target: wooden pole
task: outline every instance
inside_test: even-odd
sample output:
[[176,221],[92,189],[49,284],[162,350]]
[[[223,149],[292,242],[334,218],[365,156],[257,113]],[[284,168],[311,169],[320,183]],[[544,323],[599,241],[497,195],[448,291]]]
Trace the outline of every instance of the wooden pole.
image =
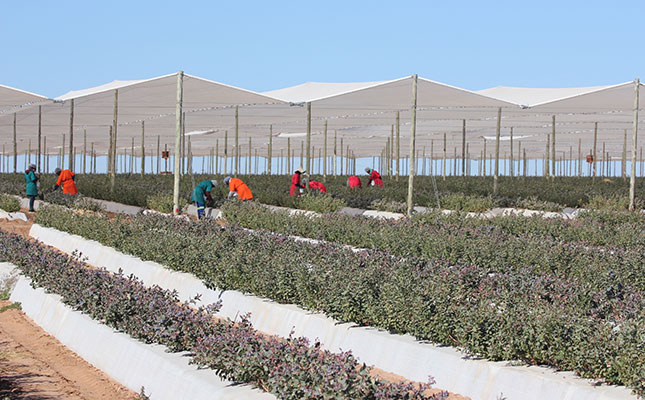
[[483,154],[482,158],[483,162],[482,167],[482,171],[483,177],[486,177],[487,175],[486,164],[487,157],[487,153],[486,149],[487,143],[486,139],[484,138],[483,150]]
[[391,126],[390,145],[390,152],[389,156],[390,162],[390,175],[392,178],[395,174],[395,164],[394,166],[395,149],[394,151],[395,146],[394,125]]
[[158,135],[157,140],[157,170],[156,168],[157,174],[160,174],[160,160],[161,156],[160,151],[160,135]]
[[465,177],[466,167],[466,121],[464,118],[462,121],[462,169],[461,173],[462,177]]
[[498,110],[496,130],[496,137],[495,160],[495,168],[494,175],[493,190],[493,194],[497,194],[498,190],[498,185],[499,163],[499,150],[500,144],[501,122],[501,107],[499,107]]
[[42,123],[41,105],[39,105],[38,108],[38,147],[37,170],[40,175],[41,169],[41,161],[42,163],[41,156],[42,152],[41,151],[41,145]]
[[337,132],[335,129],[334,136],[334,142],[333,161],[334,177],[337,177],[338,170],[337,167],[337,161],[338,163],[337,156]]
[[66,141],[65,134],[62,135],[62,140],[60,154],[61,156],[59,162],[59,166],[61,170],[64,169],[64,163],[65,145]]
[[415,158],[416,122],[417,100],[417,83],[418,77],[416,73],[413,76],[412,98],[411,117],[411,127],[410,150],[409,182],[408,183],[407,210],[407,214],[410,215],[412,211],[413,205],[414,176],[415,170]]
[[116,148],[117,138],[118,112],[118,89],[115,89],[114,93],[113,112],[113,123],[111,129],[111,147],[112,153],[110,159],[110,191],[113,192],[115,184],[116,164],[116,158],[117,152]]
[[14,173],[17,173],[17,155],[18,157],[17,150],[17,121],[16,119],[17,117],[15,112],[13,115],[13,167]]
[[552,133],[551,154],[551,159],[552,157],[551,164],[552,165],[551,172],[551,176],[552,180],[555,177],[556,173],[555,166],[556,168],[556,138],[555,119],[556,121],[555,115],[552,115]]
[[435,174],[434,167],[434,139],[431,139],[430,161],[430,175],[434,175]]
[[268,175],[271,175],[272,171],[272,135],[273,137],[272,130],[272,125],[270,125],[269,140],[268,148],[267,165],[267,171]]
[[[300,166],[306,165],[304,163],[304,141],[301,141],[301,145],[300,160]],[[310,171],[307,171],[307,175],[309,172]]]
[[[141,167],[140,172],[141,170],[141,175],[144,176],[145,174],[145,124],[143,120],[141,123]],[[133,155],[134,157],[134,152]]]
[[[286,170],[289,175],[295,169],[292,165],[292,161],[293,162],[295,163],[295,159],[291,150],[290,139],[291,138],[287,138],[287,149]],[[283,165],[285,165],[284,161],[282,161]],[[295,148],[294,151],[295,153]]]
[[[46,140],[46,136],[44,137],[43,138],[43,157],[44,157],[43,161],[45,165],[44,171],[47,173],[49,172],[49,158],[47,152]],[[4,144],[3,146],[3,155],[4,153]]]
[[598,122],[594,122],[594,129],[593,150],[593,158],[592,162],[593,166],[593,175],[592,182],[596,183],[595,182],[596,174],[597,153],[597,140],[598,126]]
[[94,142],[91,142],[91,146],[90,163],[90,173],[96,173],[96,159],[94,151]]
[[307,129],[306,134],[307,132],[306,141],[306,172],[307,176],[310,176],[312,171],[311,170],[311,103],[307,101]]
[[550,141],[547,135],[546,148],[545,158],[544,165],[544,177],[548,179],[549,175],[549,159],[550,151],[549,153],[550,145]]
[[323,163],[323,180],[326,184],[327,180],[327,151],[328,145],[327,141],[328,127],[328,122],[329,121],[325,120],[324,125],[324,142]]
[[251,175],[252,169],[251,170],[252,151],[252,139],[249,135],[249,146],[248,151],[247,170],[247,175]]
[[398,110],[396,113],[396,181],[400,180],[399,179],[400,161],[400,114]]
[[228,172],[228,136],[227,131],[225,131],[224,146],[224,158],[223,173],[225,176]]
[[630,203],[629,207],[630,211],[634,211],[635,205],[634,206],[635,190],[636,164],[637,130],[638,132],[638,118],[639,96],[639,89],[640,83],[637,77],[634,82],[635,86],[634,91],[634,107],[633,130],[631,152],[631,163],[630,186]]
[[582,175],[582,162],[581,143],[581,138],[579,138],[578,145],[578,177],[581,177]]
[[528,167],[527,162],[526,149],[523,149],[523,176],[526,177],[527,175]]
[[129,171],[131,175],[134,171],[134,157],[135,153],[134,148],[134,135],[131,139],[131,148],[130,165],[130,169]]
[[173,215],[180,215],[180,206],[179,202],[180,198],[180,161],[178,158],[181,152],[182,126],[183,91],[183,71],[179,70],[177,74],[176,108],[176,121],[175,144],[174,175],[173,200]]
[[517,177],[519,178],[521,175],[521,168],[520,170],[522,160],[521,143],[522,142],[518,140],[517,145],[517,166],[518,164],[517,172]]
[[446,134],[444,131],[443,138],[443,154],[442,173],[442,180],[445,181],[446,177],[446,168],[447,148],[447,141]]
[[71,99],[70,106],[69,132],[69,152],[68,169],[73,171],[74,167],[73,144],[73,135],[74,113],[74,99]]
[[627,136],[627,131],[625,128],[624,133],[624,138],[622,155],[621,160],[621,176],[623,180],[626,180],[626,156]]
[[[511,127],[510,130],[510,177],[514,177],[514,163],[513,144],[513,127]],[[520,156],[519,152],[518,154],[518,158]]]
[[235,152],[234,157],[235,155],[235,162],[234,175],[238,176],[239,172],[239,118],[239,113],[238,106],[236,106],[235,109]]
[[84,129],[83,132],[84,133],[83,138],[83,149],[82,168],[83,174],[86,174],[86,163],[87,153],[86,148],[87,140],[86,129]]
[[[340,143],[340,174],[342,177],[343,173],[343,139],[341,136]],[[345,172],[347,172],[346,170]]]

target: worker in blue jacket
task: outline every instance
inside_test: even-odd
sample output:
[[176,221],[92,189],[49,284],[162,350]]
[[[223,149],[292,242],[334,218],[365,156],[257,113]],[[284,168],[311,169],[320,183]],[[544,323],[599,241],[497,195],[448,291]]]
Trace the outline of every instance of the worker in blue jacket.
[[35,174],[36,168],[37,168],[35,164],[30,164],[28,169],[25,171],[24,176],[26,184],[26,194],[29,199],[29,212],[34,212],[34,202],[38,194],[38,185],[37,183],[39,179]]

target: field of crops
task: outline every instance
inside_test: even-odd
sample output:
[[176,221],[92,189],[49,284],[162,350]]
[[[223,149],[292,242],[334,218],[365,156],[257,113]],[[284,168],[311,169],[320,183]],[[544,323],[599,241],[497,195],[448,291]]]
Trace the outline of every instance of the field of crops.
[[[627,209],[629,184],[621,179],[605,180],[598,178],[594,184],[591,178],[556,178],[550,181],[540,177],[522,178],[500,177],[499,195],[492,196],[492,178],[468,177],[449,177],[444,181],[438,178],[436,182],[441,208],[479,212],[496,207],[510,207],[552,211],[559,211],[566,207],[581,207],[599,209]],[[401,177],[398,182],[392,178],[384,178],[385,189],[367,187],[359,190],[352,190],[346,187],[347,177],[327,177],[328,196],[307,196],[297,199],[289,196],[290,176],[276,176],[252,175],[241,177],[250,187],[256,199],[265,204],[308,209],[321,212],[333,211],[346,206],[358,208],[400,212],[404,211],[407,194],[407,177]],[[156,175],[117,175],[114,191],[109,191],[109,180],[106,175],[77,175],[77,185],[80,192],[85,196],[167,211],[172,210],[172,199],[173,177]],[[436,208],[437,202],[433,183],[430,177],[415,177],[414,205]],[[24,194],[24,179],[22,174],[1,174],[0,179],[0,193]],[[215,178],[221,182],[224,176],[199,175],[187,176],[181,179],[181,198],[184,203],[190,202],[192,188],[202,180]],[[639,179],[636,186],[636,205],[641,208],[645,197],[645,184]],[[54,175],[43,175],[42,186],[46,193],[55,181]],[[214,196],[217,205],[221,204],[226,190],[220,185]],[[317,179],[322,181],[322,177],[312,177]]]
[[[256,228],[274,227],[270,230],[248,231],[234,224],[225,229],[213,222],[191,222],[163,216],[107,217],[91,213],[82,214],[54,205],[38,212],[37,223],[89,238],[127,253],[196,275],[211,287],[235,289],[324,313],[339,320],[378,327],[461,348],[492,360],[522,360],[528,363],[576,371],[579,375],[626,385],[643,395],[645,316],[642,244],[645,236],[639,227],[642,217],[625,214],[591,214],[573,222],[509,217],[486,221],[430,214],[399,223],[333,215],[309,220],[310,230],[298,228],[308,224],[299,217],[288,223],[286,214],[261,211],[257,205],[226,205],[226,218]],[[337,242],[312,244],[298,242],[274,231],[316,237]],[[370,247],[374,250],[355,253],[339,243]],[[632,238],[622,232],[631,227]]]
[[[493,360],[520,360],[531,365],[546,365],[609,383],[626,385],[643,397],[645,393],[645,214],[616,211],[626,208],[627,183],[621,180],[593,182],[588,178],[528,179],[502,179],[499,196],[491,196],[492,184],[488,179],[456,177],[437,181],[442,207],[480,211],[499,205],[551,210],[568,206],[589,208],[574,220],[515,217],[488,219],[471,218],[462,213],[447,215],[431,211],[394,222],[332,213],[340,206],[394,210],[405,198],[407,181],[385,181],[386,188],[345,189],[343,177],[328,179],[329,196],[306,196],[297,200],[288,196],[289,177],[244,176],[260,203],[305,208],[328,213],[315,217],[272,211],[257,202],[222,202],[226,191],[220,186],[214,195],[228,225],[224,227],[213,221],[190,221],[158,215],[108,216],[99,211],[79,213],[67,207],[48,206],[38,211],[36,223],[92,239],[123,252],[198,276],[209,288],[234,289],[324,313],[341,321],[376,327],[459,348],[471,354]],[[79,176],[78,187],[85,196],[158,209],[166,207],[171,192],[172,176],[118,176],[115,190],[110,192],[106,176]],[[194,339],[182,348],[197,351],[196,363],[225,366],[223,375],[235,380],[244,368],[238,360],[208,361],[217,354],[199,348]],[[415,203],[431,207],[436,200],[431,179],[420,178]],[[15,248],[18,239],[4,237],[2,258],[23,265],[29,264]],[[0,192],[21,194],[24,186],[21,175],[5,175],[0,182]],[[182,181],[181,196],[187,203],[193,183],[211,176],[186,177]],[[46,200],[69,205],[69,198],[45,193]],[[303,360],[310,356],[307,343],[296,343]],[[320,243],[305,243],[292,239],[292,235],[316,239]],[[645,187],[638,181],[637,199],[645,198]],[[382,392],[377,386],[361,383],[362,390]],[[341,355],[344,371],[355,361]],[[80,201],[75,208],[93,208],[92,203]],[[48,188],[54,177],[45,176],[42,187]],[[279,394],[290,391],[276,383]],[[341,362],[329,355],[324,356],[336,365]],[[365,249],[353,252],[347,245]],[[250,325],[243,335],[253,335]],[[395,394],[399,387],[385,390]],[[347,373],[358,381],[364,378]]]

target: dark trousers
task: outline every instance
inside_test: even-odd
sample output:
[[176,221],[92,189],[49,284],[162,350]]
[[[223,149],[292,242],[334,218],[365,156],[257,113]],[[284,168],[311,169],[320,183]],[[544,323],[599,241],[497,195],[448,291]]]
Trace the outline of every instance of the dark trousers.
[[29,198],[29,210],[30,212],[34,212],[34,202],[36,198],[36,196],[28,196]]

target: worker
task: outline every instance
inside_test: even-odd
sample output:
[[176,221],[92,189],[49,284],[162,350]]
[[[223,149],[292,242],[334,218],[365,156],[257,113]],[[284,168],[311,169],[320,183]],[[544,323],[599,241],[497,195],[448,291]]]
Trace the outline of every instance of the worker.
[[75,175],[70,169],[62,170],[56,167],[55,174],[59,177],[56,183],[53,187],[53,191],[57,190],[62,185],[62,190],[64,194],[74,195],[78,193],[77,188],[75,184]]
[[309,182],[309,189],[313,190],[317,190],[321,193],[327,193],[327,190],[324,184],[320,182],[313,180]]
[[249,188],[241,179],[237,178],[226,177],[224,180],[224,184],[228,185],[229,189],[229,193],[227,198],[238,197],[239,199],[244,201],[254,199],[251,191]]
[[295,170],[291,180],[290,193],[290,197],[299,196],[301,189],[304,189],[305,187],[301,180],[302,176],[306,171],[301,167],[297,167],[299,168]]
[[363,187],[362,186],[362,184],[360,178],[356,176],[349,176],[348,179],[347,184],[349,187],[354,189]]
[[35,200],[38,195],[38,184],[39,178],[35,175],[36,168],[36,164],[30,164],[28,169],[25,171],[24,176],[26,184],[26,194],[29,199],[29,212],[35,212],[34,208],[34,204]]
[[366,166],[365,171],[368,175],[368,186],[372,186],[379,187],[383,188],[384,186],[381,176],[377,171]]
[[196,204],[198,216],[198,219],[202,219],[205,215],[205,211],[206,201],[212,202],[211,191],[217,186],[218,182],[215,180],[206,180],[199,183],[193,190],[192,199]]

